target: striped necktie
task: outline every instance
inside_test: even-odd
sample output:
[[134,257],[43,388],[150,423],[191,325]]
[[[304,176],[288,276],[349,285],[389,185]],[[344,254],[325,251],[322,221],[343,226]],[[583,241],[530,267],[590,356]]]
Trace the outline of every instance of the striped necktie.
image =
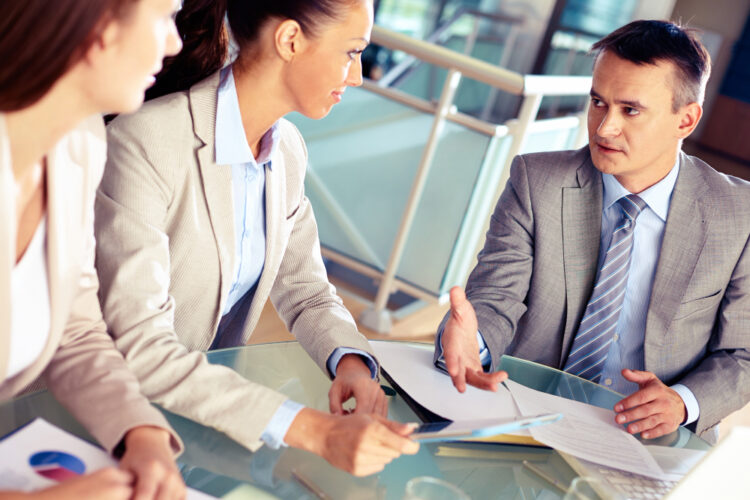
[[611,241],[600,270],[598,280],[593,290],[564,368],[566,371],[598,383],[613,338],[624,299],[627,282],[636,219],[646,204],[639,196],[632,194],[621,198],[616,202],[623,211],[613,233]]

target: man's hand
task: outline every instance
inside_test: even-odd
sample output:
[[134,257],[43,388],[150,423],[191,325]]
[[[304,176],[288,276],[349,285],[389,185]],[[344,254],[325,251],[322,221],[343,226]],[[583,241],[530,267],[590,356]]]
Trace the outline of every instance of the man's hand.
[[632,423],[627,426],[627,431],[632,434],[640,433],[645,439],[653,439],[673,432],[685,421],[687,413],[683,400],[678,393],[663,383],[652,372],[624,369],[621,373],[626,380],[637,383],[640,389],[616,404],[614,409],[617,414],[614,420],[619,424]]
[[467,384],[486,390],[497,391],[499,383],[507,379],[507,373],[503,371],[485,373],[481,364],[479,354],[479,348],[476,337],[478,326],[475,311],[461,288],[457,286],[450,289],[451,314],[443,331],[441,341],[446,368],[455,386],[459,392],[464,392]]
[[160,428],[148,426],[140,426],[129,431],[125,437],[125,452],[120,462],[120,468],[133,474],[135,482],[133,500],[183,500],[186,496],[186,488],[179,471],[175,464],[173,452],[170,446],[170,434],[165,430]]
[[344,415],[343,403],[353,396],[356,400],[355,413],[374,413],[387,418],[388,403],[384,393],[377,381],[373,380],[369,368],[358,354],[346,354],[340,360],[336,369],[336,376],[329,391],[329,406],[331,413],[338,415]]
[[403,454],[414,454],[419,450],[419,445],[407,437],[415,429],[415,424],[403,424],[387,420],[377,415],[354,414],[341,416],[326,414],[310,408],[305,408],[297,414],[283,440],[290,446],[307,450],[321,456],[334,466],[357,476],[365,476],[378,472],[394,459]]

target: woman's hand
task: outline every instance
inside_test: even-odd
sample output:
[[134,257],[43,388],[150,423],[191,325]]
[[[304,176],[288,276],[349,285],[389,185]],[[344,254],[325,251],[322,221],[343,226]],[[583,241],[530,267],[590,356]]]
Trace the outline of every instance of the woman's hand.
[[373,380],[370,369],[358,354],[346,354],[341,359],[336,368],[336,376],[329,391],[329,406],[331,413],[338,415],[344,415],[343,403],[353,396],[356,400],[355,413],[374,413],[383,417],[387,417],[388,411],[388,403],[384,393],[377,381]]
[[183,500],[186,496],[186,488],[175,463],[173,451],[170,446],[171,435],[164,429],[148,426],[141,426],[130,430],[125,437],[125,452],[120,462],[120,469],[130,472],[134,476],[133,493],[133,500]]
[[110,467],[79,477],[67,480],[59,485],[34,492],[28,493],[0,492],[0,500],[130,500],[133,493],[133,474],[127,471]]
[[387,420],[377,415],[354,414],[341,416],[326,414],[310,408],[303,408],[297,415],[283,440],[290,446],[306,450],[321,456],[333,465],[356,476],[364,476],[378,472],[394,459],[403,454],[416,454],[420,445],[407,437],[415,428],[415,424],[403,424]]

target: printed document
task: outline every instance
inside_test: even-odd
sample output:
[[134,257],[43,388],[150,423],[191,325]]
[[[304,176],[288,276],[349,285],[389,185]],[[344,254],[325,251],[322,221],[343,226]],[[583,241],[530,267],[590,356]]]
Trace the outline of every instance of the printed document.
[[[0,490],[17,490],[28,492],[53,486],[63,481],[110,466],[117,467],[117,462],[103,450],[75,436],[64,431],[40,418],[38,418],[0,441]],[[204,500],[216,498],[188,487],[187,500]]]
[[557,411],[565,416],[562,420],[554,424],[530,429],[532,436],[537,440],[553,448],[591,462],[659,479],[665,479],[665,475],[660,466],[642,443],[614,422],[615,415],[613,411],[534,390],[511,380],[504,381],[522,413],[529,414]]

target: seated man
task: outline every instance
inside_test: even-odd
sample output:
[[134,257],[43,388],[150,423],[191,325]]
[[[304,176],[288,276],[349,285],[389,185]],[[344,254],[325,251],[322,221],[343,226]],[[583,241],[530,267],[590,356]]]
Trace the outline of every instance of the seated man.
[[658,438],[684,424],[706,439],[715,437],[711,430],[724,416],[748,403],[750,392],[750,257],[747,246],[750,233],[750,183],[718,173],[702,161],[681,152],[681,143],[697,126],[711,63],[707,52],[691,32],[668,22],[634,21],[597,42],[588,122],[589,146],[576,151],[530,154],[514,158],[509,180],[493,214],[485,245],[469,278],[465,295],[459,287],[451,290],[451,310],[438,328],[435,363],[446,368],[459,392],[468,384],[491,390],[508,375],[503,372],[485,373],[505,353],[568,371],[628,395],[615,405],[616,421],[646,438]]

